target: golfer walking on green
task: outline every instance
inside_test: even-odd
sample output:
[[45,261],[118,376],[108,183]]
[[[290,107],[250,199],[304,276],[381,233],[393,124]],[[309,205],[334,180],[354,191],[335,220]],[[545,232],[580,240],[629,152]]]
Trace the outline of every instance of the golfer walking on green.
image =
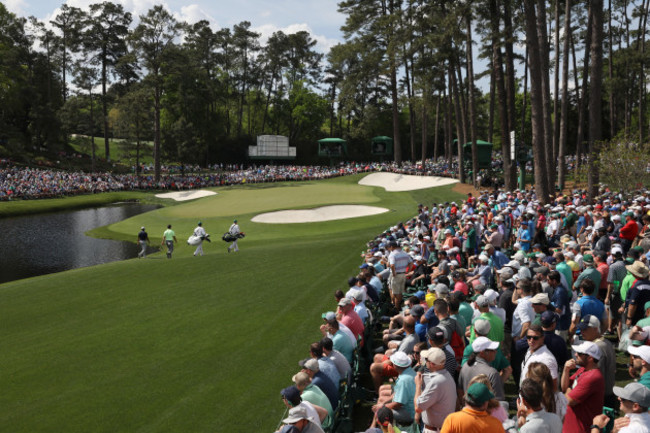
[[163,239],[160,245],[166,244],[167,248],[167,259],[171,259],[174,246],[174,242],[178,243],[176,238],[175,233],[172,229],[171,223],[165,231],[163,235]]

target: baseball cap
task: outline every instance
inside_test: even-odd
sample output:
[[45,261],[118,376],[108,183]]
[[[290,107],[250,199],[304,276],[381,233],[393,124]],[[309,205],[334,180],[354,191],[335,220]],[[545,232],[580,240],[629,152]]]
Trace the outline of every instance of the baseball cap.
[[321,315],[322,319],[327,320],[327,321],[334,320],[336,319],[336,315],[335,312],[330,311],[325,313],[324,313]]
[[600,322],[599,320],[596,316],[588,314],[584,316],[583,316],[580,321],[577,327],[581,332],[588,328],[600,328]]
[[496,291],[492,289],[489,289],[485,291],[483,295],[488,298],[488,299],[490,302],[491,303],[497,300],[498,296],[499,296],[497,292]]
[[585,341],[578,345],[572,345],[572,348],[576,353],[589,355],[598,361],[601,357],[601,351],[595,343],[589,341]]
[[550,271],[551,270],[547,267],[545,266],[541,266],[533,269],[536,274],[547,275]]
[[590,254],[585,254],[583,257],[583,262],[586,264],[592,264],[594,263],[594,259],[592,255]]
[[443,350],[436,347],[434,347],[427,350],[421,351],[421,359],[427,361],[431,362],[436,365],[440,365],[445,364],[446,360],[446,356]]
[[293,424],[303,419],[308,419],[307,410],[305,406],[297,406],[290,409],[287,417],[282,422],[286,424]]
[[558,316],[554,312],[547,310],[541,314],[541,318],[540,319],[543,327],[547,328],[551,326],[552,324],[557,322]]
[[477,382],[473,384],[468,388],[467,392],[467,396],[471,401],[477,405],[481,405],[495,397],[494,395],[485,384]]
[[141,230],[145,230],[145,227],[143,226],[142,225]]
[[415,291],[414,296],[418,297],[418,299],[423,300],[425,299],[426,295],[426,293],[424,291],[420,290],[416,292]]
[[396,366],[402,368],[406,368],[410,366],[411,364],[411,359],[405,352],[401,351],[397,351],[392,355],[390,357],[390,361]]
[[294,385],[288,387],[281,390],[281,394],[286,400],[290,402],[295,406],[297,406],[301,400],[301,394],[297,387]]
[[299,366],[306,369],[310,370],[314,372],[318,372],[319,370],[319,365],[317,360],[312,358],[309,358],[302,360],[299,362]]
[[446,338],[446,335],[444,331],[441,327],[431,327],[427,332],[427,337],[435,343],[440,344],[444,342]]
[[449,292],[449,287],[446,285],[441,283],[437,283],[439,284],[436,284],[435,289],[436,293],[443,294],[448,294]]
[[537,294],[531,298],[531,303],[534,304],[538,304],[549,305],[550,301],[547,293],[539,293]]
[[628,346],[628,352],[632,355],[637,356],[643,359],[646,363],[650,363],[650,346],[646,345],[641,345],[643,346]]
[[347,298],[343,298],[339,301],[338,306],[344,307],[343,306],[351,305],[352,303],[351,299]]
[[476,301],[475,301],[478,307],[485,307],[489,306],[489,300],[486,296],[482,295],[479,295],[476,299]]
[[[521,264],[519,263],[518,259],[513,259],[504,266],[518,270],[521,268]],[[523,255],[519,256],[520,257],[523,259],[524,257]],[[516,257],[518,256],[516,254],[515,257]]]
[[490,340],[489,338],[481,336],[476,338],[472,344],[472,348],[475,353],[481,352],[485,350],[496,350],[499,346],[499,342]]
[[423,316],[425,312],[423,306],[419,305],[417,305],[412,308],[411,308],[410,312],[411,316],[418,318],[422,317]]
[[473,325],[475,330],[475,333],[481,336],[485,336],[489,333],[491,329],[491,325],[489,321],[485,319],[479,319],[475,320]]
[[365,269],[369,267],[368,263],[364,263],[360,266],[358,267],[361,269]]
[[640,383],[636,382],[631,382],[623,388],[616,386],[613,387],[614,394],[622,399],[631,401],[638,404],[643,407],[646,408],[650,407],[650,388]]

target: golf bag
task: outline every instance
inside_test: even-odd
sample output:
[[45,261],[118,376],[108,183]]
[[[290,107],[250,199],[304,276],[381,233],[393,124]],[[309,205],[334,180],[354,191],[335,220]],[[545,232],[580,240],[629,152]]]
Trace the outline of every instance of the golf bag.
[[240,239],[246,236],[245,235],[243,232],[236,234],[238,235],[233,235],[229,232],[227,232],[223,234],[222,239],[223,241],[228,242],[232,242],[236,240],[236,239]]

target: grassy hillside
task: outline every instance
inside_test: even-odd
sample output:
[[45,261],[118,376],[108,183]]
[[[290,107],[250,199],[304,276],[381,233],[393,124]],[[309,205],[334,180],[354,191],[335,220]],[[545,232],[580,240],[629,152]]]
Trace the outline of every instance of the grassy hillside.
[[[273,431],[283,410],[278,390],[290,384],[291,375],[298,371],[298,360],[308,355],[308,345],[319,338],[320,313],[333,308],[333,290],[345,287],[346,278],[355,273],[365,242],[389,225],[412,216],[418,203],[461,198],[446,187],[409,193],[387,193],[383,189],[357,186],[358,176],[316,182],[245,186],[215,189],[219,195],[157,210],[95,231],[97,235],[132,240],[140,225],[145,225],[158,243],[166,223],[172,223],[180,242],[172,260],[165,259],[163,254],[8,283],[0,286],[0,364],[3,370],[0,380],[0,427],[10,432],[180,432],[216,432],[229,427],[235,431]],[[311,224],[268,225],[251,223],[250,218],[262,211],[342,203],[361,203],[386,207],[392,212],[370,217]],[[205,257],[192,257],[193,248],[183,244],[199,218],[213,236],[213,243],[204,243]],[[226,244],[219,239],[236,216],[248,237],[240,241],[240,254],[226,254]]]

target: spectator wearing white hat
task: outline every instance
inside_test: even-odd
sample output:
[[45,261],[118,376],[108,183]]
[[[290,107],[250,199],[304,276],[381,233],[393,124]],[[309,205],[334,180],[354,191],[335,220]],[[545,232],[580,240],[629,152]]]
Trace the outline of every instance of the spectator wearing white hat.
[[629,346],[628,349],[631,359],[630,375],[634,378],[638,378],[638,382],[644,385],[650,389],[650,346],[646,345],[640,346]]
[[584,315],[577,326],[577,328],[580,332],[583,340],[593,342],[597,344],[601,353],[601,357],[598,363],[599,368],[605,380],[605,405],[608,407],[616,407],[616,400],[613,394],[613,389],[615,381],[616,367],[616,355],[613,345],[601,335],[601,324],[597,317],[592,315]]
[[453,378],[445,368],[446,359],[446,355],[442,349],[434,347],[421,353],[421,360],[425,363],[429,373],[417,373],[415,379],[416,390],[415,395],[415,409],[417,413],[421,413],[422,419],[424,426],[422,433],[437,433],[440,429],[446,417],[455,411],[456,403],[457,399],[455,383]]
[[373,412],[377,412],[377,410],[384,406],[392,410],[394,415],[395,422],[399,424],[410,424],[414,421],[415,412],[414,401],[416,389],[415,380],[415,372],[411,367],[412,360],[405,352],[397,351],[389,359],[399,374],[393,386],[389,385],[384,385],[379,388],[379,398],[377,403],[372,408]]
[[[475,302],[479,315],[474,319],[473,324],[478,320],[481,319],[488,321],[490,325],[489,333],[486,336],[493,341],[500,342],[504,340],[504,323],[500,317],[490,311],[490,304],[489,299],[484,295],[479,295]],[[476,337],[474,327],[471,328],[469,341],[472,343]]]
[[470,382],[472,378],[480,374],[484,374],[488,377],[493,388],[497,399],[502,401],[505,399],[504,386],[500,373],[493,367],[489,365],[495,358],[497,350],[500,342],[491,340],[486,337],[477,337],[472,344],[473,353],[468,359],[461,369],[458,380],[457,386],[459,398],[467,391]]
[[505,309],[501,308],[502,307],[496,306],[499,298],[499,294],[493,289],[489,289],[485,291],[484,296],[488,299],[490,306],[490,311],[500,318],[503,323],[507,322],[506,321],[506,313]]
[[286,425],[290,425],[295,427],[299,433],[324,433],[323,429],[312,421],[310,420],[308,412],[304,406],[297,406],[290,409],[287,417],[282,422]]
[[[575,359],[568,360],[564,366],[561,381],[561,388],[568,400],[568,406],[562,430],[566,432],[586,433],[590,431],[590,426],[594,417],[602,412],[604,399],[604,379],[598,367],[598,362],[601,356],[600,350],[596,344],[592,342],[585,341],[579,345],[573,345],[572,348],[575,353]],[[572,373],[578,367],[577,372]]]

